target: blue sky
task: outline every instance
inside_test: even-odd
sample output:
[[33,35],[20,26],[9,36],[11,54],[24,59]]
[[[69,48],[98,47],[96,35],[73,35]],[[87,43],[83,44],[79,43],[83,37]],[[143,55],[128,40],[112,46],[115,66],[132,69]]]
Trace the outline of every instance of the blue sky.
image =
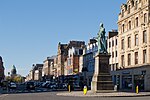
[[117,29],[117,22],[121,4],[126,2],[126,0],[0,0],[0,54],[3,58],[6,76],[11,69],[13,65],[15,65],[19,74],[26,76],[32,68],[32,64],[41,63],[45,60],[47,56],[57,55],[57,48],[58,42],[67,43],[71,40],[83,40],[87,42],[89,39],[96,36],[99,29],[100,22],[103,22],[107,32],[113,29]]

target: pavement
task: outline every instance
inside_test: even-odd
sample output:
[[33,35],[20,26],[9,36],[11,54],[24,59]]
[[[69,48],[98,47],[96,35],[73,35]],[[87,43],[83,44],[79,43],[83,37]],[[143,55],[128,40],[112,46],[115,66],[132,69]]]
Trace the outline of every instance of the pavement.
[[70,92],[65,92],[57,93],[58,96],[67,96],[82,97],[137,97],[146,96],[150,96],[150,92],[140,92],[137,94],[138,93],[128,92],[110,92],[106,93],[108,92],[104,93],[95,93],[91,91],[88,91],[86,95],[84,95],[83,91],[74,91]]
[[[73,92],[65,91],[59,91],[56,95],[60,96],[64,96],[77,97],[137,97],[146,96],[150,96],[150,92],[139,92],[138,94],[133,92],[112,92],[114,91],[109,92],[101,93],[103,92],[99,93],[95,93],[95,92],[89,90],[85,96],[83,92],[84,91],[71,91]],[[0,95],[3,94],[7,94],[7,92],[2,90],[2,88],[0,88]],[[21,92],[17,91],[17,93],[21,93],[30,92],[28,91],[23,91],[25,92],[19,91]],[[39,92],[44,92],[44,90],[40,91],[42,90],[38,91],[35,92]],[[32,91],[34,92],[36,91]],[[10,91],[9,93],[11,93]]]

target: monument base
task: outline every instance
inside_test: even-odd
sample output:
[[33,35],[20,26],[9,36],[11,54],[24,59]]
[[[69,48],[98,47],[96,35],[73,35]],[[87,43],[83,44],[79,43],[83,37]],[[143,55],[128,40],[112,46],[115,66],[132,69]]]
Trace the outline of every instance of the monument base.
[[92,87],[91,85],[91,90],[95,92],[113,92],[114,87],[113,85],[112,78],[109,72],[109,59],[110,55],[106,54],[99,54],[95,56],[95,70],[94,75],[92,81],[92,85],[91,83]]
[[112,79],[111,80],[112,77],[111,76],[107,74],[102,74],[104,75],[100,74],[102,75],[95,75],[93,76],[92,87],[91,86],[92,91],[97,92],[113,92],[114,86],[113,87],[113,82],[111,81]]

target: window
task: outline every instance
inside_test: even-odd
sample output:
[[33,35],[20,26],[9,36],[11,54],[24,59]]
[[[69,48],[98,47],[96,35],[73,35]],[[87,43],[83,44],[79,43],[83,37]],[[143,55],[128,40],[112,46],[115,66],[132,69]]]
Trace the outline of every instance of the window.
[[131,27],[131,21],[129,21],[128,26],[129,24],[128,28],[130,31]]
[[124,10],[122,10],[122,18],[124,15]]
[[112,52],[112,58],[114,58],[114,52]]
[[116,46],[117,44],[117,38],[116,40]]
[[132,0],[131,2],[132,8],[134,5],[134,1]]
[[75,51],[75,55],[78,55],[78,51],[76,49]]
[[136,26],[135,24],[135,26],[138,27],[138,16],[135,21]]
[[122,55],[121,58],[121,66],[124,67],[125,66],[124,55]]
[[146,63],[147,61],[147,57],[146,50],[143,50],[143,63]]
[[136,34],[135,37],[135,46],[138,46],[138,34]]
[[68,66],[72,65],[71,64],[71,59],[68,59]]
[[130,12],[130,4],[128,7],[128,15]]
[[128,37],[128,48],[131,48],[131,37]]
[[112,48],[114,45],[114,40],[112,40]]
[[135,5],[135,9],[139,8],[138,7],[138,2],[136,0]]
[[116,58],[117,56],[117,50],[116,52]]
[[128,65],[131,65],[131,54],[128,54]]
[[109,42],[109,47],[111,47],[111,42]]
[[122,28],[122,32],[126,31],[125,30],[125,25],[123,23]]
[[138,52],[135,52],[135,64],[138,64]]
[[147,32],[146,31],[147,30],[143,31],[143,43],[147,43]]
[[147,21],[147,13],[145,13],[144,16],[144,23],[148,22]]
[[112,65],[112,71],[116,70],[115,69],[115,65],[113,63]]
[[122,39],[121,42],[121,49],[124,50],[124,39]]
[[[79,49],[79,55],[82,55],[83,54],[83,50],[81,49]],[[94,48],[94,47],[93,46],[93,48]]]
[[118,68],[118,63],[116,63],[116,71]]

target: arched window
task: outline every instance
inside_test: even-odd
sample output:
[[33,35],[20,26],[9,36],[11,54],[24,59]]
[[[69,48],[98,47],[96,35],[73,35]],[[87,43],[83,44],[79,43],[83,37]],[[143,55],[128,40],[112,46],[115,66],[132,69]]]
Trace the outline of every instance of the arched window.
[[124,55],[122,55],[121,58],[121,66],[124,67],[125,66],[125,62]]
[[129,52],[128,57],[128,65],[131,65],[131,54]]
[[124,17],[124,10],[122,10],[122,17]]
[[131,27],[131,21],[129,21],[128,26],[129,24],[128,28],[130,31]]
[[128,7],[128,13],[130,13],[130,4]]
[[131,48],[131,37],[128,37],[128,48]]
[[136,34],[135,37],[135,46],[138,46],[138,34]]
[[145,13],[144,16],[144,23],[148,22],[147,21],[147,13]]
[[138,27],[138,17],[136,17],[135,24],[136,27]]
[[135,64],[138,64],[138,52],[135,52]]
[[121,48],[123,51],[125,46],[124,43],[124,39],[122,39],[121,42]]
[[146,63],[147,61],[147,55],[146,50],[143,50],[143,63]]
[[147,30],[143,31],[143,43],[147,43],[147,31],[145,31]]
[[132,8],[134,5],[134,0],[132,0],[131,2]]
[[138,7],[138,1],[136,1],[135,4],[135,9],[139,8]]
[[122,28],[122,32],[126,31],[125,30],[125,25],[123,23]]

